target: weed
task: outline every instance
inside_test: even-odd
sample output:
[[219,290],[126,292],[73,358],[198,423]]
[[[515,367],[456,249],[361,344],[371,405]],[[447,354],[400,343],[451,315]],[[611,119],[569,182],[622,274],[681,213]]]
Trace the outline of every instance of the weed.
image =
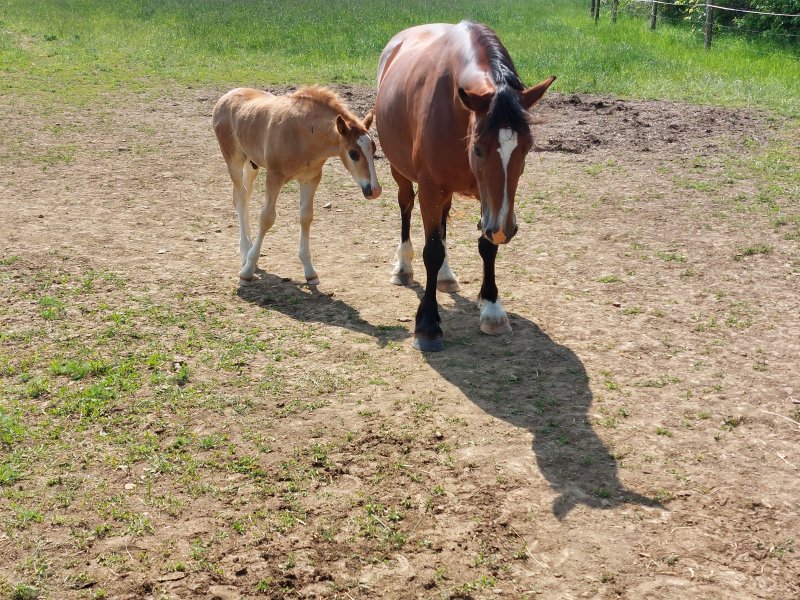
[[601,283],[617,283],[622,281],[620,278],[615,275],[609,275],[601,277],[596,280]]

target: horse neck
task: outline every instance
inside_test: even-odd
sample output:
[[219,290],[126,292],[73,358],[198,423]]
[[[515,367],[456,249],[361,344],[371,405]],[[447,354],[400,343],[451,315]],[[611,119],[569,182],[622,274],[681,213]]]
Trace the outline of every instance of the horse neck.
[[335,120],[339,113],[330,107],[326,106],[322,107],[320,106],[306,115],[304,119],[303,129],[309,132],[313,141],[309,140],[309,144],[318,153],[318,157],[327,159],[339,155],[340,149],[340,137],[336,129]]

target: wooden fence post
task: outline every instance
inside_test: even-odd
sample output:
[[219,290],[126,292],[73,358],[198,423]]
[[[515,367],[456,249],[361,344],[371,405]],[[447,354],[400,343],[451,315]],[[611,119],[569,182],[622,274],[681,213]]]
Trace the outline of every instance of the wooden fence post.
[[706,11],[705,34],[705,48],[706,50],[710,49],[712,40],[713,20],[713,8],[706,3]]
[[591,0],[590,9],[590,16],[594,18],[596,2],[600,1],[598,0]]
[[656,2],[652,2],[651,6],[650,23],[650,30],[656,30],[657,6]]
[[598,23],[600,14],[600,8],[601,0],[596,0],[595,9],[594,19],[596,24]]
[[611,15],[611,19],[612,23],[616,23],[617,21],[618,0],[612,0]]

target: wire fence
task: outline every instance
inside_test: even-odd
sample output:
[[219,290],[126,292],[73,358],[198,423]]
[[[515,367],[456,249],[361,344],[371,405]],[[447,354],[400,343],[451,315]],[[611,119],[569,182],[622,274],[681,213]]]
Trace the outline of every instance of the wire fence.
[[[705,48],[710,49],[715,30],[724,30],[730,32],[740,33],[754,37],[774,37],[786,41],[800,38],[800,34],[754,29],[714,22],[714,11],[724,11],[746,15],[754,15],[771,17],[775,18],[800,19],[800,14],[780,13],[727,7],[706,2],[702,4],[696,3],[689,4],[663,0],[629,0],[635,4],[647,4],[651,5],[650,14],[650,29],[656,29],[658,21],[664,21],[683,24],[687,22],[688,18],[678,18],[659,14],[658,6],[674,7],[697,13],[698,9],[703,10],[704,20]],[[600,15],[601,0],[591,0],[590,13],[597,23]],[[606,0],[610,5],[611,21],[616,23],[618,11],[619,0]]]

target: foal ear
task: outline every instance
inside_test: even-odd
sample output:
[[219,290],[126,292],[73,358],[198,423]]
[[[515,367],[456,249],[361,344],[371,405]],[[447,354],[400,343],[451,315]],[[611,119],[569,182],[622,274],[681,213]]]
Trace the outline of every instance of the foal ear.
[[557,78],[554,76],[550,76],[549,78],[539,83],[534,86],[523,91],[521,95],[521,100],[522,104],[526,109],[530,109],[533,105],[541,99],[546,91]]
[[350,128],[345,120],[341,115],[337,115],[336,122],[336,126],[337,130],[340,135],[345,136],[350,132]]
[[374,118],[374,109],[373,109],[369,111],[369,113],[364,117],[363,124],[364,128],[368,131],[370,128],[373,122]]
[[459,99],[466,109],[478,113],[484,113],[488,112],[492,100],[495,92],[491,91],[480,93],[467,91],[462,88],[458,88]]

